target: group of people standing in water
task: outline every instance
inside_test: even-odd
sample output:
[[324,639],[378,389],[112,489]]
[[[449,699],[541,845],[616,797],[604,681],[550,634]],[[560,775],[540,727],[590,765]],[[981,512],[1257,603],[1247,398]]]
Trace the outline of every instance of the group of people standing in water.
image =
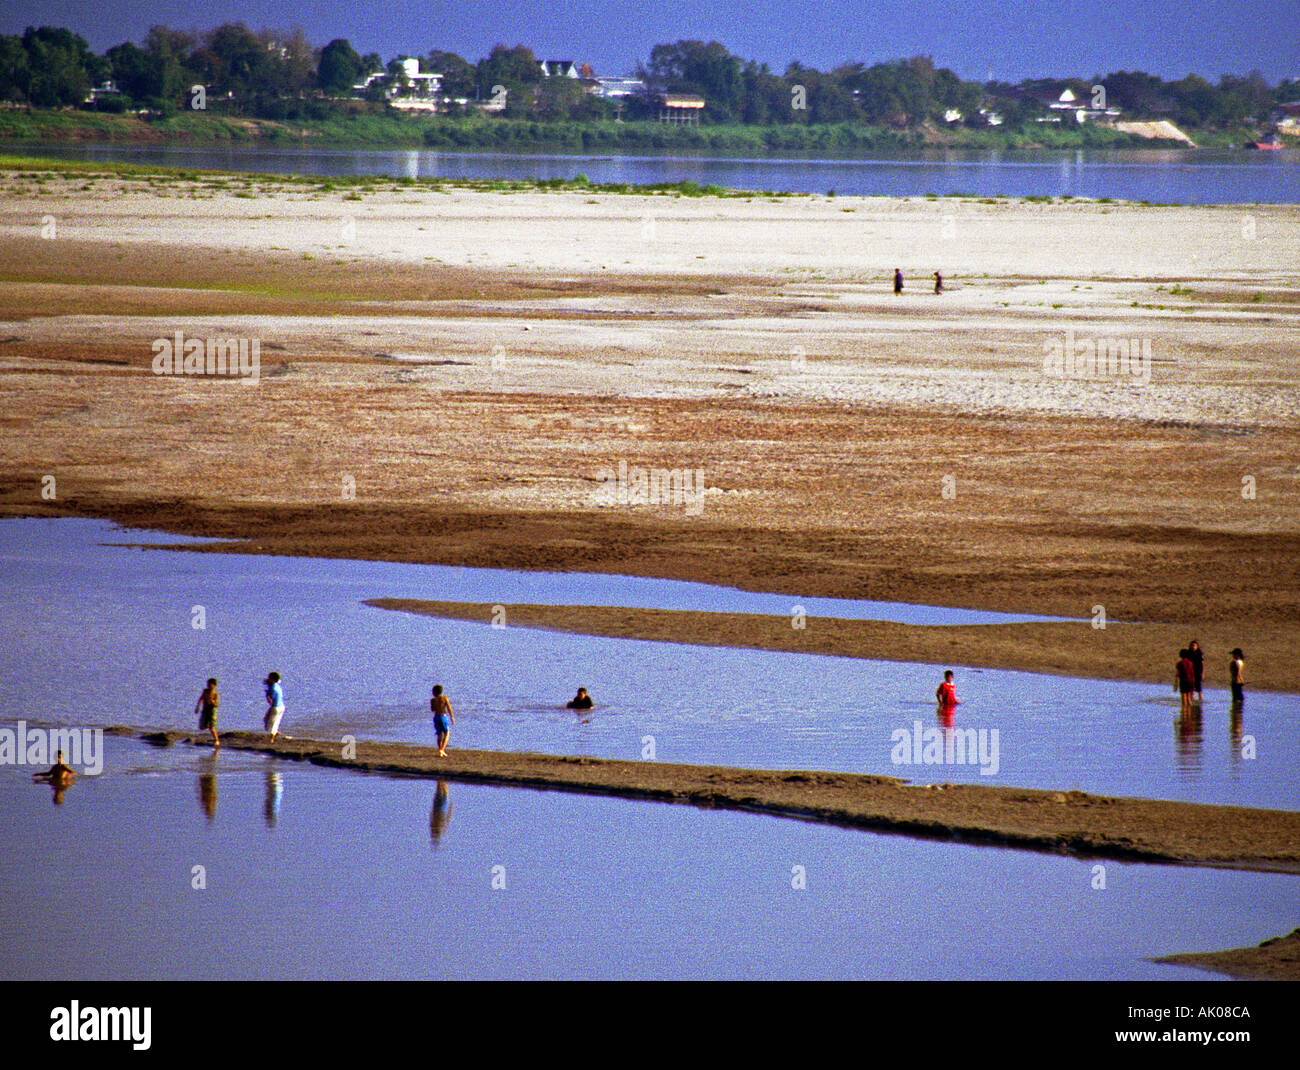
[[[1174,689],[1180,694],[1182,712],[1187,713],[1202,702],[1202,685],[1204,673],[1204,654],[1197,640],[1192,640],[1187,647],[1180,651],[1175,667]],[[1228,668],[1228,673],[1233,705],[1241,704],[1244,699],[1244,654],[1241,648],[1233,648]]]
[[[430,703],[438,757],[447,757],[446,746],[455,718],[451,704],[441,684],[433,685]],[[270,672],[263,682],[268,707],[263,719],[263,725],[272,743],[276,740],[285,711],[284,693],[279,672]],[[199,730],[210,732],[214,748],[220,747],[217,723],[220,702],[217,678],[209,678],[195,705],[195,713],[199,718]],[[579,687],[574,698],[567,703],[567,709],[590,710],[595,705],[585,687]]]
[[[1204,672],[1204,654],[1197,640],[1193,640],[1181,652],[1175,667],[1174,688],[1180,693],[1182,710],[1185,715],[1201,703]],[[438,756],[446,757],[450,729],[455,723],[454,712],[441,684],[433,686],[430,704]],[[262,723],[272,742],[277,738],[285,710],[284,695],[279,672],[271,672],[263,681],[268,707]],[[210,677],[196,704],[200,730],[211,732],[214,747],[220,746],[217,730],[217,716],[219,707],[218,680]],[[1232,651],[1228,672],[1233,704],[1238,706],[1244,699],[1244,654],[1240,647]],[[956,695],[953,670],[946,670],[934,695],[941,711],[949,712],[960,703]],[[565,705],[570,709],[591,710],[594,703],[585,687],[579,687],[574,698]]]

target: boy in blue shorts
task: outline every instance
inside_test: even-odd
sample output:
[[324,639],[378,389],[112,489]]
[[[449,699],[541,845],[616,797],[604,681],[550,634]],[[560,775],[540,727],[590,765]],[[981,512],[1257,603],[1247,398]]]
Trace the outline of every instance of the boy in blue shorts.
[[438,756],[443,757],[447,756],[446,746],[449,735],[450,726],[455,723],[454,716],[451,705],[448,699],[443,693],[442,685],[434,685],[430,704],[437,740]]

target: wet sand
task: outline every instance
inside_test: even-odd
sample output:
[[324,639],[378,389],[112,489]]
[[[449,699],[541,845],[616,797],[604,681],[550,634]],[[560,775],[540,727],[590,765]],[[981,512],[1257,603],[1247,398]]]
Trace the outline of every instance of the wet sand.
[[[444,760],[429,746],[356,741],[354,755],[340,742],[285,737],[272,744],[264,733],[223,732],[222,747],[342,768],[745,810],[885,832],[1126,861],[1187,864],[1300,874],[1300,812],[1281,811],[979,785],[923,785],[888,777],[808,771],[771,771],[653,762],[628,762],[591,758],[451,749]],[[164,745],[211,746],[210,736],[182,732],[120,727],[106,731]]]
[[1266,940],[1256,947],[1236,949],[1219,952],[1178,954],[1151,960],[1160,963],[1189,966],[1226,975],[1237,979],[1256,980],[1300,980],[1300,928],[1287,935]]
[[[802,628],[794,627],[794,616],[605,607],[511,604],[504,607],[505,625],[581,634],[708,646],[739,647],[890,661],[962,665],[1047,673],[1087,679],[1139,681],[1172,685],[1173,666],[1164,667],[1151,652],[1180,649],[1189,639],[1181,625],[1108,622],[1105,628],[1094,628],[1089,619],[1076,623],[1034,622],[1011,624],[919,626],[881,621],[802,617]],[[1300,646],[1300,627],[1279,624],[1255,634],[1248,665],[1248,687],[1258,690],[1295,691],[1294,661]],[[365,602],[376,607],[435,617],[491,623],[498,604],[379,598]],[[1197,637],[1203,650],[1216,654],[1230,649],[1240,629],[1219,625],[1202,629]],[[1226,665],[1207,664],[1207,687],[1223,687],[1228,679]]]

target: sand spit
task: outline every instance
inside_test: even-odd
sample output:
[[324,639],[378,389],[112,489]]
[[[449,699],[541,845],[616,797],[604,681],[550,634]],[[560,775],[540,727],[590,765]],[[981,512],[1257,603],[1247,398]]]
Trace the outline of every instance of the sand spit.
[[[792,616],[591,606],[513,604],[506,607],[508,625],[587,635],[698,645],[748,648],[905,662],[938,663],[1055,674],[1088,679],[1129,680],[1171,685],[1173,655],[1187,640],[1184,625],[1108,622],[1104,629],[1094,628],[1091,621],[969,625],[913,625],[881,621],[805,617],[800,628],[792,627]],[[1300,627],[1277,624],[1254,632],[1249,665],[1250,688],[1288,692],[1295,690],[1294,657],[1300,646]],[[366,605],[435,617],[491,623],[494,604],[379,598],[366,600]],[[1232,649],[1241,628],[1215,625],[1197,633],[1202,647],[1213,655]],[[1209,686],[1225,686],[1226,666],[1209,664]]]
[[1236,949],[1219,952],[1178,954],[1151,960],[1158,963],[1189,966],[1247,980],[1300,980],[1300,928],[1287,935],[1266,940],[1256,947]]
[[[1133,862],[1186,864],[1300,874],[1300,813],[980,785],[920,785],[892,777],[808,771],[781,771],[455,749],[443,760],[431,746],[357,741],[347,749],[341,741],[283,738],[272,745],[263,733],[231,732],[222,735],[222,746],[337,768],[592,794],[758,812],[881,832]],[[178,743],[209,747],[208,737],[186,732],[116,726],[106,731],[165,746]]]

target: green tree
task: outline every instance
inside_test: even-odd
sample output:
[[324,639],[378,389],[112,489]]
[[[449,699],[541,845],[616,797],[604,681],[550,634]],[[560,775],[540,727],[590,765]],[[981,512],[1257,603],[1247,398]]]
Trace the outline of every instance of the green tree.
[[30,78],[30,72],[26,50],[21,37],[8,35],[0,35],[0,100],[15,101],[26,101]]
[[102,81],[109,69],[108,62],[94,55],[84,39],[66,29],[50,27],[29,28],[23,34],[22,42],[27,58],[25,95],[30,103],[39,107],[55,107],[81,104],[85,99],[93,81]]
[[125,42],[109,49],[106,54],[111,66],[112,78],[121,92],[137,104],[142,103],[158,96],[160,91],[160,72],[149,52],[130,42]]
[[336,38],[328,43],[321,51],[317,69],[317,84],[321,90],[330,95],[344,95],[350,93],[352,87],[364,73],[362,59],[352,47],[347,39]]
[[258,91],[265,92],[272,73],[270,54],[266,46],[243,23],[226,23],[204,34],[202,47],[194,54],[193,61],[217,94],[232,93],[238,110],[244,110],[246,104]]
[[455,98],[468,97],[473,96],[475,84],[475,67],[458,54],[434,49],[428,56],[426,62],[428,71],[442,74],[441,91],[444,95]]
[[745,110],[744,85],[741,62],[717,41],[706,43],[695,40],[680,40],[676,42],[656,45],[651,50],[648,66],[639,69],[639,75],[654,91],[698,94],[705,99],[707,115],[718,121],[737,121]]
[[499,97],[499,87],[505,91],[506,115],[523,116],[531,113],[534,97],[534,90],[543,77],[532,50],[520,44],[510,48],[498,42],[484,59],[480,60],[476,70],[476,86],[481,99],[487,101]]
[[553,76],[542,79],[538,87],[533,113],[539,119],[546,121],[562,121],[580,117],[589,94],[577,80],[562,76]]

